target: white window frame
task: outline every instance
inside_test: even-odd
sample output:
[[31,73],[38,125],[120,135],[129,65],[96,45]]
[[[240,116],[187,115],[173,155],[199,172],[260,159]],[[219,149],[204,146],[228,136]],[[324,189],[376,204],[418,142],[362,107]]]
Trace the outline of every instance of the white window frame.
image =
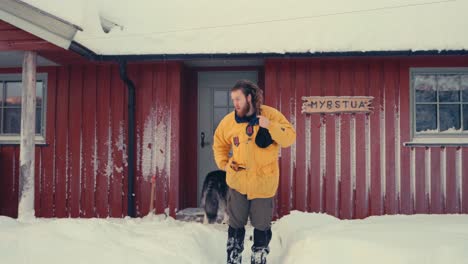
[[[43,93],[42,110],[41,115],[42,119],[40,133],[35,135],[35,144],[41,145],[46,144],[45,140],[46,136],[46,125],[47,91],[48,84],[47,81],[47,73],[36,73],[36,81],[43,81]],[[0,145],[15,145],[20,144],[20,134],[10,135],[6,135],[0,134]],[[13,81],[17,81],[22,82],[22,73],[16,74],[0,74],[0,85],[3,85],[4,82]]]
[[[461,126],[462,132],[452,132],[426,133],[416,132],[416,109],[415,94],[414,79],[416,74],[468,74],[468,68],[464,67],[456,68],[452,67],[444,68],[440,67],[434,68],[413,67],[415,68],[410,68],[410,103],[411,141],[407,144],[423,144],[428,145],[432,144],[437,145],[457,145],[468,144],[468,130],[463,132],[463,108],[461,108]],[[464,102],[459,102],[462,107]],[[439,105],[438,98],[437,100],[437,105]]]

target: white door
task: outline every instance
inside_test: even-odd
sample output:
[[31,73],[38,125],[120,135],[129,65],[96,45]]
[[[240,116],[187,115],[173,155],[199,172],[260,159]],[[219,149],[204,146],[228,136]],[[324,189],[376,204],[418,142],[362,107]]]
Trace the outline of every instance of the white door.
[[224,71],[220,72],[199,72],[198,77],[198,192],[198,206],[200,203],[201,192],[205,176],[210,172],[217,169],[214,159],[212,147],[214,131],[223,117],[230,112],[233,111],[233,107],[229,92],[237,80],[244,79],[257,83],[258,79],[258,75],[256,71]]

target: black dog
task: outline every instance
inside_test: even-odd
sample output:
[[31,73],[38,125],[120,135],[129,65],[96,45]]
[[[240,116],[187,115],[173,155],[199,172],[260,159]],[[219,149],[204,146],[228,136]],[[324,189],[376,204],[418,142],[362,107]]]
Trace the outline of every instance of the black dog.
[[227,223],[228,217],[226,211],[226,202],[228,187],[226,181],[226,171],[217,170],[211,172],[206,175],[203,185],[201,197],[201,205],[204,210],[204,223],[212,223],[216,222],[218,215],[224,215],[223,223]]

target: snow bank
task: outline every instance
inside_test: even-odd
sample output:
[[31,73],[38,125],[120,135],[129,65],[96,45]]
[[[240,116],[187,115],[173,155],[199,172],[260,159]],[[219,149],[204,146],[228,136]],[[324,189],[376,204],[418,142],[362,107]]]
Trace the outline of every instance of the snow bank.
[[312,263],[335,264],[349,263],[356,264],[412,264],[417,263],[434,264],[457,263],[468,263],[468,253],[466,249],[468,245],[468,215],[435,215],[393,216],[371,217],[364,220],[340,221],[327,216],[293,212],[292,214],[283,218],[276,224],[274,229],[285,245],[281,263]]
[[[33,219],[22,221],[0,216],[0,263],[35,263],[42,264],[65,263],[69,264],[82,263],[137,263],[141,264],[170,263],[176,264],[195,263],[212,264],[225,262],[225,248],[227,233],[227,225],[205,225],[198,223],[177,221],[163,216],[151,216],[140,219]],[[299,263],[332,264],[397,264],[415,263],[436,264],[455,264],[468,262],[468,215],[430,215],[373,217],[363,220],[343,221],[327,215],[293,212],[273,224],[273,237],[270,244],[271,252],[268,258],[268,264]],[[252,229],[249,225],[246,232],[245,249],[243,256],[245,263],[249,262]]]
[[29,222],[19,222],[6,217],[0,217],[0,263],[42,263],[46,264],[59,263],[114,263],[152,263],[217,263],[212,259],[223,259],[224,247],[219,242],[225,240],[225,232],[209,226],[181,222],[161,216],[152,216],[141,219],[46,219],[42,219]]

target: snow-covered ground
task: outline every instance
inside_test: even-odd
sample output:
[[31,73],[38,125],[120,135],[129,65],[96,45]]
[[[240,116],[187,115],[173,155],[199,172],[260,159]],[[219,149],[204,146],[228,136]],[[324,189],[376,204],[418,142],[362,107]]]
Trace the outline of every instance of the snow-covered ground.
[[[177,221],[160,215],[136,219],[46,219],[18,220],[0,216],[0,263],[42,263],[46,264],[59,263],[73,264],[78,263],[152,263],[169,263],[173,264],[186,263],[225,263],[225,243],[227,234],[225,225],[205,225],[198,223]],[[447,264],[468,263],[468,215],[428,215],[371,217],[364,220],[342,221],[327,215],[295,212],[274,222],[269,263],[282,263],[375,264],[403,264],[410,263]],[[249,260],[252,228],[248,227],[244,255],[244,260]]]

